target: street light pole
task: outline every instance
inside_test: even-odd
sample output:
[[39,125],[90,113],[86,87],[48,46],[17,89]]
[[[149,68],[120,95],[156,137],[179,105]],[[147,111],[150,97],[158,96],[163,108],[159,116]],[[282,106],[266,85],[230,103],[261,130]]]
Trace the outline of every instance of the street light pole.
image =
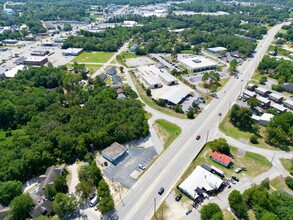
[[156,218],[156,198],[154,198],[154,215]]
[[207,144],[209,133],[209,129],[207,132],[206,142]]

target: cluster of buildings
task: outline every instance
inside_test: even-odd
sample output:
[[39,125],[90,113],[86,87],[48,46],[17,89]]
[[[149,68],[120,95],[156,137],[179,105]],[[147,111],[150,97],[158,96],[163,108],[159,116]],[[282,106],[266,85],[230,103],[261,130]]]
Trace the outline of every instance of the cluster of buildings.
[[256,85],[252,84],[248,84],[247,88],[248,89],[243,91],[243,96],[244,100],[251,99],[249,98],[254,98],[258,100],[261,104],[261,109],[258,108],[256,109],[261,116],[259,115],[253,115],[252,118],[257,121],[262,125],[266,125],[266,124],[273,116],[272,114],[264,113],[263,114],[263,109],[267,109],[271,108],[277,110],[279,114],[292,110],[293,110],[293,101],[289,99],[285,100],[285,96],[274,93],[269,90],[262,87],[257,87]]

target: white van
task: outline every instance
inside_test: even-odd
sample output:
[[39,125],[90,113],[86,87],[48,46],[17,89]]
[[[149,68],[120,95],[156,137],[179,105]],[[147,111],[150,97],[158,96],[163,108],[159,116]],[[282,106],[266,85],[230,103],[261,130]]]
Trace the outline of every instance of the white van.
[[96,205],[99,201],[99,197],[98,199],[97,195],[92,199],[90,201],[90,207],[92,207]]

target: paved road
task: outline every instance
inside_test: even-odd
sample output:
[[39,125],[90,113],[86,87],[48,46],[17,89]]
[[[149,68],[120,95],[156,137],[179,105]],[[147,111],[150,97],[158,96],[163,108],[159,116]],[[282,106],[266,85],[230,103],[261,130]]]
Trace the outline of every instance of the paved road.
[[[117,207],[117,211],[120,219],[125,220],[150,219],[153,213],[155,200],[158,208],[171,191],[180,177],[193,159],[200,151],[207,140],[216,137],[218,124],[220,120],[218,114],[220,112],[225,115],[240,93],[242,89],[255,70],[273,39],[274,36],[282,26],[281,24],[270,29],[267,36],[260,42],[256,50],[255,58],[250,61],[246,61],[238,68],[241,73],[239,79],[231,78],[224,88],[225,93],[219,94],[219,99],[214,99],[200,115],[194,120],[192,122],[186,123],[183,134],[171,145],[130,190],[124,199],[124,204],[119,204]],[[162,186],[166,189],[165,193],[161,196],[158,195],[157,191]],[[198,141],[195,140],[196,134],[201,134],[202,138]]]

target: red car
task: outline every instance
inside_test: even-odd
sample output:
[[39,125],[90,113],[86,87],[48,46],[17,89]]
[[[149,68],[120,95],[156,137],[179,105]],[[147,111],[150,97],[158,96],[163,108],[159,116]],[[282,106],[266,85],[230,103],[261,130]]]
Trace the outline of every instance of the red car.
[[197,135],[196,140],[198,140],[202,137],[200,135]]

